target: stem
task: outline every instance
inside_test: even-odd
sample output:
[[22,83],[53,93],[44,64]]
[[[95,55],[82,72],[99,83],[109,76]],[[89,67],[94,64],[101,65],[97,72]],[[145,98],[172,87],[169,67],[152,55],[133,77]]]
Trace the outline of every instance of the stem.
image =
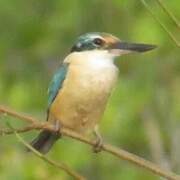
[[78,180],[85,180],[85,178],[80,175],[76,172],[68,167],[65,163],[58,163],[48,158],[44,155],[39,152],[35,149],[29,144],[15,131],[14,132],[19,141],[23,144],[32,152],[41,159],[47,162],[55,167],[56,167],[61,170],[63,170],[68,174],[74,178]]
[[164,5],[162,0],[156,0],[157,2],[163,10],[169,17],[177,28],[180,29],[180,24],[176,17],[174,16],[172,12],[168,10],[166,6]]
[[165,32],[169,35],[170,39],[174,42],[177,47],[180,48],[180,44],[178,40],[176,38],[166,27],[156,16],[153,12],[149,6],[144,0],[140,0],[141,2],[145,7],[151,15],[156,21],[156,22],[160,23],[159,24]]

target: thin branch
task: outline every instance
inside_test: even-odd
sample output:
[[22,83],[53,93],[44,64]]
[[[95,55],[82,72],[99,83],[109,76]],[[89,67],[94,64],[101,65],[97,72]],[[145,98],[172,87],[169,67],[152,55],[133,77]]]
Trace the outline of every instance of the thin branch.
[[[168,171],[165,169],[163,169],[157,165],[140,157],[126,151],[119,148],[113,147],[112,145],[108,144],[103,144],[102,149],[103,150],[119,158],[130,162],[137,165],[137,166],[142,167],[148,170],[157,175],[161,176],[170,180],[180,180],[180,176],[177,175],[170,171]],[[68,129],[64,128],[62,128],[60,132],[62,135],[67,136],[85,143],[93,146],[97,143],[94,141],[89,140],[88,138],[81,135]],[[50,131],[55,132],[55,129],[53,127],[53,126],[48,123],[38,123],[38,121],[37,119],[31,118],[34,127],[32,127],[32,131],[34,129],[45,129]],[[25,116],[20,116],[22,115],[18,113],[14,113],[14,111],[8,109],[3,107],[0,107],[0,112],[5,112],[5,113],[15,117],[21,117],[21,119],[27,122],[29,122],[30,121],[26,120],[30,118]],[[29,127],[25,127],[27,132],[31,130]],[[20,131],[25,132],[25,130],[21,129],[19,129]],[[5,135],[5,130],[4,133],[1,129],[1,133],[2,131]],[[9,130],[8,135],[10,132]]]
[[[171,172],[164,169],[163,169],[157,165],[138,156],[128,152],[122,149],[111,146],[113,145],[107,144],[103,144],[102,149],[105,151],[110,153],[115,156],[119,158],[130,162],[146,169],[158,175],[166,178],[172,180],[180,180],[180,176],[177,175]],[[80,135],[68,130],[64,129],[60,132],[65,135],[74,139],[80,140],[81,141],[87,144],[94,146],[96,142],[93,142],[88,139],[83,137]]]
[[177,28],[180,29],[180,24],[178,20],[177,19],[173,14],[164,4],[162,0],[156,0],[157,2],[163,10],[170,18]]
[[25,127],[17,129],[13,128],[15,129],[13,130],[9,129],[0,129],[0,136],[8,135],[9,134],[13,134],[14,132],[14,130],[18,133],[21,133],[30,131],[34,129],[35,129],[34,126],[35,125],[30,125]]
[[65,163],[58,163],[50,159],[44,155],[39,152],[35,149],[29,144],[15,131],[14,132],[19,141],[23,144],[32,152],[38,157],[43,160],[47,162],[55,167],[56,167],[61,170],[63,170],[68,174],[74,178],[78,180],[85,180],[85,178],[80,175],[76,172],[68,167]]
[[158,22],[164,31],[168,34],[170,38],[175,44],[179,49],[180,47],[180,43],[176,38],[166,27],[157,17],[146,2],[144,1],[146,0],[140,0],[141,2],[145,7],[151,15],[156,21],[157,22]]
[[6,107],[2,106],[0,108],[0,113],[4,115],[9,115],[15,117],[19,119],[23,119],[27,122],[32,123],[34,123],[34,119],[28,116],[21,114],[18,113],[13,111],[9,111]]

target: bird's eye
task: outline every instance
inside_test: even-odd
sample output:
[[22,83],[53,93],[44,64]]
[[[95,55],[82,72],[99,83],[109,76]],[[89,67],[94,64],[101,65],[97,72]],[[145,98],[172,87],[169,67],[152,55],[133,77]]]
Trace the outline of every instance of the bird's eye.
[[99,38],[95,38],[93,41],[95,45],[100,46],[101,46],[105,43],[104,42],[103,40]]

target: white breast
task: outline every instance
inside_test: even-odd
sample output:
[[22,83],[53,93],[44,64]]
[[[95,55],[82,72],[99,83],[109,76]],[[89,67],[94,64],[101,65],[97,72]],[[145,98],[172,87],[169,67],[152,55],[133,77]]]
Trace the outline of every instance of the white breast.
[[70,62],[68,73],[65,81],[64,82],[63,87],[59,92],[55,100],[52,105],[51,112],[56,119],[60,120],[63,125],[68,127],[74,130],[82,133],[93,129],[100,119],[103,114],[108,98],[117,79],[118,71],[116,67],[113,63],[113,60],[109,58],[103,54],[93,53],[85,54],[76,54],[69,59],[65,60]]

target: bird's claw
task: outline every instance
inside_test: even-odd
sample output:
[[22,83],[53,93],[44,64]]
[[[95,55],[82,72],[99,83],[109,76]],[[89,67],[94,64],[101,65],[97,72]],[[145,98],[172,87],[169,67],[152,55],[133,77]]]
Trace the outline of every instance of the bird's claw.
[[97,138],[93,148],[93,152],[96,153],[98,153],[102,151],[102,149],[103,143],[102,138]]
[[60,137],[61,137],[61,126],[60,122],[56,120],[54,124],[55,135],[56,135]]
[[98,126],[99,125],[95,126],[94,131],[93,131],[96,138],[96,140],[93,148],[93,152],[97,153],[101,151],[102,149],[103,144],[103,140],[100,133],[99,134]]

